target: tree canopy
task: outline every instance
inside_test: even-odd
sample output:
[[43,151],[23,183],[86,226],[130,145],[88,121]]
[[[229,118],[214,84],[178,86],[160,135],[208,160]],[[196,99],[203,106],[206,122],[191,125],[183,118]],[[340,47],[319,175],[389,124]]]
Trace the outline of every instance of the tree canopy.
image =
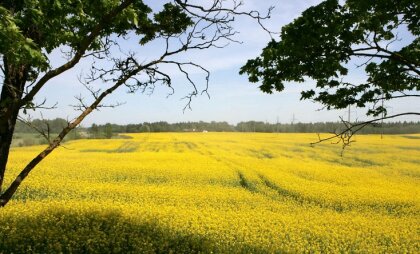
[[[313,79],[316,83],[314,88],[301,92],[301,99],[310,99],[322,104],[328,109],[341,109],[352,105],[362,108],[368,108],[367,114],[384,118],[390,118],[402,115],[420,115],[420,112],[404,112],[394,115],[388,115],[383,102],[391,100],[412,97],[420,97],[420,2],[412,0],[348,0],[344,2],[336,0],[326,0],[316,6],[307,9],[295,20],[281,29],[280,41],[271,40],[258,57],[247,62],[241,69],[240,73],[248,75],[249,81],[260,84],[259,88],[264,92],[283,91],[287,82],[305,82]],[[360,82],[351,78],[350,73],[353,65],[364,70],[365,80]]]

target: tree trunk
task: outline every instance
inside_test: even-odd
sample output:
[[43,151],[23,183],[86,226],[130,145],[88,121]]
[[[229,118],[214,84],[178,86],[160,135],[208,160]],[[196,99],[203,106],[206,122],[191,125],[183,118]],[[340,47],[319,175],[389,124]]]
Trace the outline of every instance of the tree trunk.
[[0,97],[0,192],[1,194],[4,180],[4,177],[8,160],[10,148],[20,107],[19,103],[20,103],[23,93],[24,86],[28,76],[27,68],[23,65],[16,67],[12,65],[8,65],[6,59],[4,59],[5,76]]
[[[0,192],[1,192],[7,163],[14,130],[18,112],[18,110],[14,110],[13,108],[5,112],[6,114],[0,116]],[[4,109],[1,107],[2,114]],[[4,102],[0,99],[0,103]]]

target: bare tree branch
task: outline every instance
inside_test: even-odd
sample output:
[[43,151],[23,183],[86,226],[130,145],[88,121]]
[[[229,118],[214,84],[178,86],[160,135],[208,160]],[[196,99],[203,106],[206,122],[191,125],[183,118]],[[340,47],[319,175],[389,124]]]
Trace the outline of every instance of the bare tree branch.
[[43,129],[33,124],[30,118],[26,119],[22,118],[23,117],[18,116],[18,120],[29,127],[36,131],[39,134],[46,140],[48,144],[51,144],[51,140],[50,137],[51,133],[50,130],[50,126],[48,122],[44,120],[44,119],[41,113],[41,119],[46,126],[46,129]]
[[367,126],[383,120],[409,115],[420,116],[420,113],[416,112],[405,112],[407,113],[402,113],[389,116],[386,116],[366,121],[361,122],[351,123],[340,118],[342,122],[345,126],[344,130],[338,131],[329,136],[325,138],[321,138],[320,134],[318,134],[318,141],[310,143],[310,145],[314,145],[328,141],[330,141],[334,144],[342,144],[342,150],[341,154],[342,156],[346,147],[351,145],[351,143],[355,142],[353,139],[354,135],[358,133],[362,129]]

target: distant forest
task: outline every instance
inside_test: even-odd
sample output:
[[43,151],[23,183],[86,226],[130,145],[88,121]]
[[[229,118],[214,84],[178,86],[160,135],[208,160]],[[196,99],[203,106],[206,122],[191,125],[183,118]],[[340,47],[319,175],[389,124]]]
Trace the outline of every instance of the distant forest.
[[[241,132],[292,133],[327,133],[336,131],[344,128],[343,124],[339,122],[299,123],[290,123],[286,124],[282,123],[269,123],[258,121],[253,121],[241,122],[235,125],[230,124],[226,122],[202,122],[191,122],[169,123],[163,121],[158,122],[121,125],[108,123],[103,125],[92,124],[89,128],[79,127],[76,131],[82,135],[95,138],[109,138],[118,133],[166,132]],[[420,122],[387,122],[387,123],[371,125],[365,127],[358,133],[365,134],[409,134],[420,133]],[[58,118],[51,120],[42,120],[36,119],[30,122],[31,127],[24,123],[20,122],[16,124],[16,133],[36,133],[35,128],[54,133],[60,132],[63,127],[67,125],[67,121],[63,119]]]

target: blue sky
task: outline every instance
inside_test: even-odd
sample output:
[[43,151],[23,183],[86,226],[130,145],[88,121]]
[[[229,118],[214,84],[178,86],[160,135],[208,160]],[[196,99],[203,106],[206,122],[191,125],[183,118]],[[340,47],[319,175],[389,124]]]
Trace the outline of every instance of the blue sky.
[[[211,71],[210,85],[209,90],[210,100],[206,95],[195,97],[192,103],[192,110],[183,111],[186,101],[180,99],[190,92],[191,87],[182,75],[169,68],[168,72],[173,73],[173,85],[176,94],[166,97],[170,90],[164,87],[157,87],[152,95],[138,93],[129,95],[126,88],[121,88],[106,99],[106,103],[124,102],[125,104],[116,108],[104,108],[100,111],[94,112],[83,122],[82,126],[89,126],[93,123],[117,123],[121,124],[160,121],[174,122],[195,121],[226,121],[230,123],[251,120],[274,122],[279,121],[285,123],[290,122],[293,116],[301,122],[336,121],[342,116],[347,114],[346,111],[319,111],[322,105],[307,101],[300,101],[300,91],[313,85],[312,81],[302,84],[289,84],[282,93],[264,94],[258,89],[258,85],[249,83],[246,76],[239,75],[239,69],[249,59],[257,56],[270,39],[269,35],[259,27],[254,20],[246,18],[238,18],[235,22],[234,27],[239,33],[236,38],[244,44],[232,44],[222,49],[213,49],[193,52],[183,55],[179,59],[197,62]],[[89,67],[90,62],[86,61],[80,63],[75,69],[50,81],[36,98],[37,102],[47,98],[49,104],[59,103],[57,109],[47,110],[42,111],[43,117],[48,118],[61,117],[71,119],[78,114],[69,105],[77,103],[73,96],[81,94],[85,96],[87,101],[91,99],[78,81],[77,76]],[[270,30],[278,32],[282,26],[292,21],[305,9],[320,2],[313,0],[278,1],[272,0],[245,0],[244,8],[259,10],[263,12],[271,5],[275,6],[272,18],[264,23]],[[135,39],[131,39],[123,45],[136,52],[140,60],[150,60],[157,51],[162,47],[161,43],[151,43],[145,47],[140,47]],[[420,111],[420,107],[416,101],[406,100],[387,105],[391,114],[409,110],[414,111]],[[53,52],[51,59],[54,66],[64,61],[58,52]],[[366,119],[362,110],[351,110],[353,119]],[[193,76],[199,85],[204,85],[204,76],[197,71]],[[363,78],[356,72],[349,78],[354,79]],[[158,6],[161,1],[153,1],[153,5]],[[32,117],[37,117],[40,113],[31,113]],[[419,120],[407,118],[402,120]],[[100,88],[105,84],[98,84]]]

